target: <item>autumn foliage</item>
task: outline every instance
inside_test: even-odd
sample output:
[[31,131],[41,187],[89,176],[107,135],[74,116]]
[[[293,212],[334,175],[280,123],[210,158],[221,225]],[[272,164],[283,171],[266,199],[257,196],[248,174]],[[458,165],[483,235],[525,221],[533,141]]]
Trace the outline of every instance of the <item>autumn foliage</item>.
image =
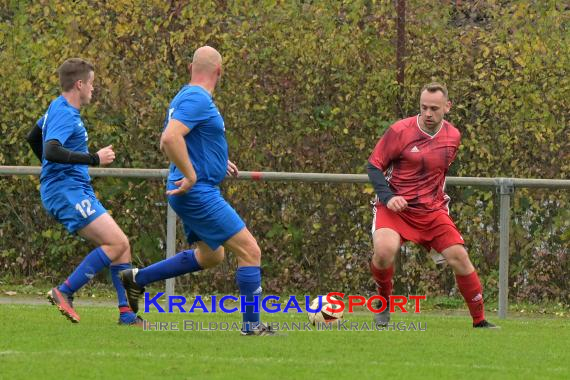
[[[214,96],[226,123],[231,158],[243,170],[347,173],[363,173],[366,160],[379,136],[395,119],[418,112],[418,92],[424,83],[436,80],[447,83],[454,106],[448,118],[461,130],[464,142],[450,174],[458,176],[568,179],[570,172],[570,9],[558,1],[504,1],[450,2],[407,1],[405,79],[403,85],[396,83],[395,2],[377,0],[329,1],[194,1],[133,0],[33,1],[2,0],[0,11],[0,165],[39,165],[25,142],[25,134],[59,92],[55,70],[64,59],[75,56],[86,58],[96,65],[96,90],[93,104],[82,110],[92,149],[113,144],[118,155],[114,167],[163,168],[167,162],[157,147],[168,102],[188,78],[186,66],[194,49],[206,43],[217,48],[224,57],[225,74]],[[373,291],[367,266],[371,252],[370,231],[372,190],[370,186],[339,184],[245,183],[228,181],[222,188],[258,238],[263,256],[264,286],[267,292],[320,292],[332,290],[365,293]],[[512,209],[510,294],[525,300],[551,299],[568,302],[570,224],[568,190],[516,189]],[[0,277],[24,281],[39,277],[58,282],[92,247],[68,234],[42,211],[36,177],[0,177]],[[99,196],[131,240],[135,265],[146,265],[163,257],[165,246],[165,201],[162,181],[107,178],[93,181]],[[498,198],[493,188],[450,188],[452,211],[489,296],[497,293],[498,271]],[[452,271],[435,268],[423,251],[410,245],[402,250],[395,277],[397,293],[454,294]],[[216,270],[184,278],[178,283],[193,292],[233,291],[235,259],[231,258]],[[180,229],[178,249],[186,246]]]

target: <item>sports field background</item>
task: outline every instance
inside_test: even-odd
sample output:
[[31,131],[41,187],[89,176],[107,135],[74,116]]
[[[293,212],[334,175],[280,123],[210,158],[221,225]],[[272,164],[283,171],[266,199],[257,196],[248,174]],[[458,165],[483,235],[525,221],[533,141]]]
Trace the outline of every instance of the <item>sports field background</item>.
[[[163,168],[167,165],[157,145],[168,101],[188,78],[186,64],[194,49],[206,43],[218,48],[224,57],[225,75],[215,99],[226,121],[231,157],[242,170],[297,172],[363,173],[365,161],[380,135],[394,120],[417,113],[418,90],[429,80],[447,83],[454,106],[447,118],[462,131],[463,143],[449,175],[460,176],[570,179],[569,153],[570,65],[570,7],[560,0],[407,1],[405,80],[398,82],[396,1],[194,1],[3,0],[0,6],[0,92],[4,96],[0,116],[0,165],[38,165],[23,136],[59,92],[55,69],[67,58],[80,55],[96,65],[96,90],[93,102],[82,114],[89,129],[90,149],[113,144],[118,154],[114,167]],[[37,295],[60,283],[92,248],[47,217],[39,199],[37,177],[0,177],[0,379],[112,379],[116,378],[247,379],[349,378],[354,379],[570,379],[568,248],[570,244],[570,200],[568,190],[516,189],[513,195],[509,276],[509,319],[496,319],[496,295],[498,287],[498,196],[495,189],[450,188],[451,212],[464,236],[472,259],[484,284],[488,319],[502,327],[499,331],[474,331],[449,269],[436,268],[417,247],[406,247],[397,264],[395,292],[442,296],[441,303],[418,316],[394,316],[395,320],[427,322],[426,332],[290,332],[277,337],[246,338],[235,332],[148,332],[116,325],[117,312],[111,301],[93,304],[88,297],[102,298],[92,285],[113,291],[107,277],[99,276],[75,301],[83,322],[73,326]],[[301,184],[229,182],[222,191],[251,227],[263,252],[264,290],[277,295],[288,291],[313,293],[331,289],[367,295],[374,290],[369,268],[372,187],[346,184]],[[131,240],[135,266],[148,265],[164,257],[165,226],[164,187],[160,180],[101,178],[94,181],[95,190]],[[178,279],[176,288],[192,294],[235,292],[235,257],[231,256],[217,269]],[[239,320],[239,315],[193,315],[204,322]],[[189,316],[150,313],[148,321],[181,321]],[[187,249],[179,224],[177,249]],[[278,315],[281,320],[305,320],[305,316]],[[22,293],[34,295],[17,304],[12,301]],[[368,321],[371,316],[357,313],[356,321]]]
[[[241,170],[260,171],[336,173],[365,173],[364,166],[378,138],[394,120],[417,114],[419,90],[427,81],[445,82],[454,105],[446,118],[462,132],[462,145],[448,175],[464,177],[570,178],[568,111],[570,107],[570,11],[565,3],[557,0],[447,1],[406,0],[404,82],[398,82],[397,12],[394,1],[224,1],[194,0],[190,2],[144,1],[63,0],[39,1],[5,0],[0,12],[0,90],[4,101],[0,119],[0,165],[38,166],[24,136],[60,92],[56,69],[68,57],[80,56],[94,63],[96,70],[96,88],[91,105],[82,110],[91,149],[113,144],[117,155],[113,168],[165,168],[168,164],[157,146],[169,101],[188,79],[187,62],[196,48],[206,43],[218,49],[224,58],[224,76],[214,96],[224,118],[231,158]],[[359,184],[257,183],[227,181],[221,188],[256,237],[263,254],[264,289],[279,294],[286,292],[320,292],[335,288],[362,294],[374,291],[369,272],[372,187]],[[512,197],[512,220],[509,275],[511,301],[537,302],[543,299],[570,303],[567,273],[570,236],[569,191],[517,188]],[[93,248],[72,236],[45,214],[39,198],[37,177],[0,177],[0,278],[16,285],[42,278],[56,284]],[[166,207],[163,181],[142,179],[96,178],[93,184],[98,197],[130,239],[135,266],[146,266],[164,257]],[[494,188],[449,187],[452,216],[463,235],[488,297],[497,291],[499,242],[498,195]],[[395,291],[445,295],[454,292],[454,278],[450,270],[440,271],[430,265],[425,253],[408,246],[396,266]],[[235,260],[179,283],[187,292],[234,291]],[[188,248],[179,228],[177,250]]]

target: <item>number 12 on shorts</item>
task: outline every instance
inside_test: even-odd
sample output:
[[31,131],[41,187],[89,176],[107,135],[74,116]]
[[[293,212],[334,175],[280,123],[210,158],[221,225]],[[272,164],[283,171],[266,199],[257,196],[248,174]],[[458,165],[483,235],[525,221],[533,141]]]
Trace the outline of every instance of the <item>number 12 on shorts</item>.
[[75,209],[80,212],[81,215],[85,218],[87,218],[95,213],[96,211],[91,208],[91,204],[89,200],[85,199],[75,205]]

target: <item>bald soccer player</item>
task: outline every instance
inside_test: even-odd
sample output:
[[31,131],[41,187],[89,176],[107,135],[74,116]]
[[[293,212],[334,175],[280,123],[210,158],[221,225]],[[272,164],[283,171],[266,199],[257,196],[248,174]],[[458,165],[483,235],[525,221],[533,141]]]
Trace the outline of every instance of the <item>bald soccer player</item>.
[[219,185],[226,175],[238,176],[237,166],[229,161],[224,121],[212,98],[213,91],[222,75],[222,57],[213,47],[203,46],[195,51],[192,62],[189,66],[191,81],[181,89],[171,102],[166,117],[160,143],[161,149],[171,161],[167,187],[168,202],[182,220],[189,245],[195,243],[195,248],[180,252],[173,257],[159,262],[143,269],[131,269],[120,272],[132,309],[138,311],[138,300],[147,284],[216,266],[224,260],[224,250],[228,249],[237,255],[238,263],[236,278],[242,301],[247,301],[243,314],[242,335],[270,335],[274,332],[260,321],[260,301],[262,292],[260,264],[261,254],[258,244],[240,217],[221,195]]

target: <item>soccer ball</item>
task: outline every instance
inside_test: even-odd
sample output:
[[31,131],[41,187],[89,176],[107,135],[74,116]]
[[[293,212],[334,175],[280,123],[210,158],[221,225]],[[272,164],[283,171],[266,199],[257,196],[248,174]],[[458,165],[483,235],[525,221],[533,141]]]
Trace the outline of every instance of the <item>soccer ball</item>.
[[[322,306],[320,311],[314,312],[308,311],[308,318],[310,322],[314,325],[318,323],[325,323],[330,324],[334,323],[338,320],[343,318],[343,311],[340,312],[336,311],[330,312],[326,310],[327,307],[338,310],[340,307],[339,305],[331,304],[327,301],[325,297],[322,297]],[[317,309],[319,305],[319,298],[315,298],[311,303],[310,308],[313,310]]]

